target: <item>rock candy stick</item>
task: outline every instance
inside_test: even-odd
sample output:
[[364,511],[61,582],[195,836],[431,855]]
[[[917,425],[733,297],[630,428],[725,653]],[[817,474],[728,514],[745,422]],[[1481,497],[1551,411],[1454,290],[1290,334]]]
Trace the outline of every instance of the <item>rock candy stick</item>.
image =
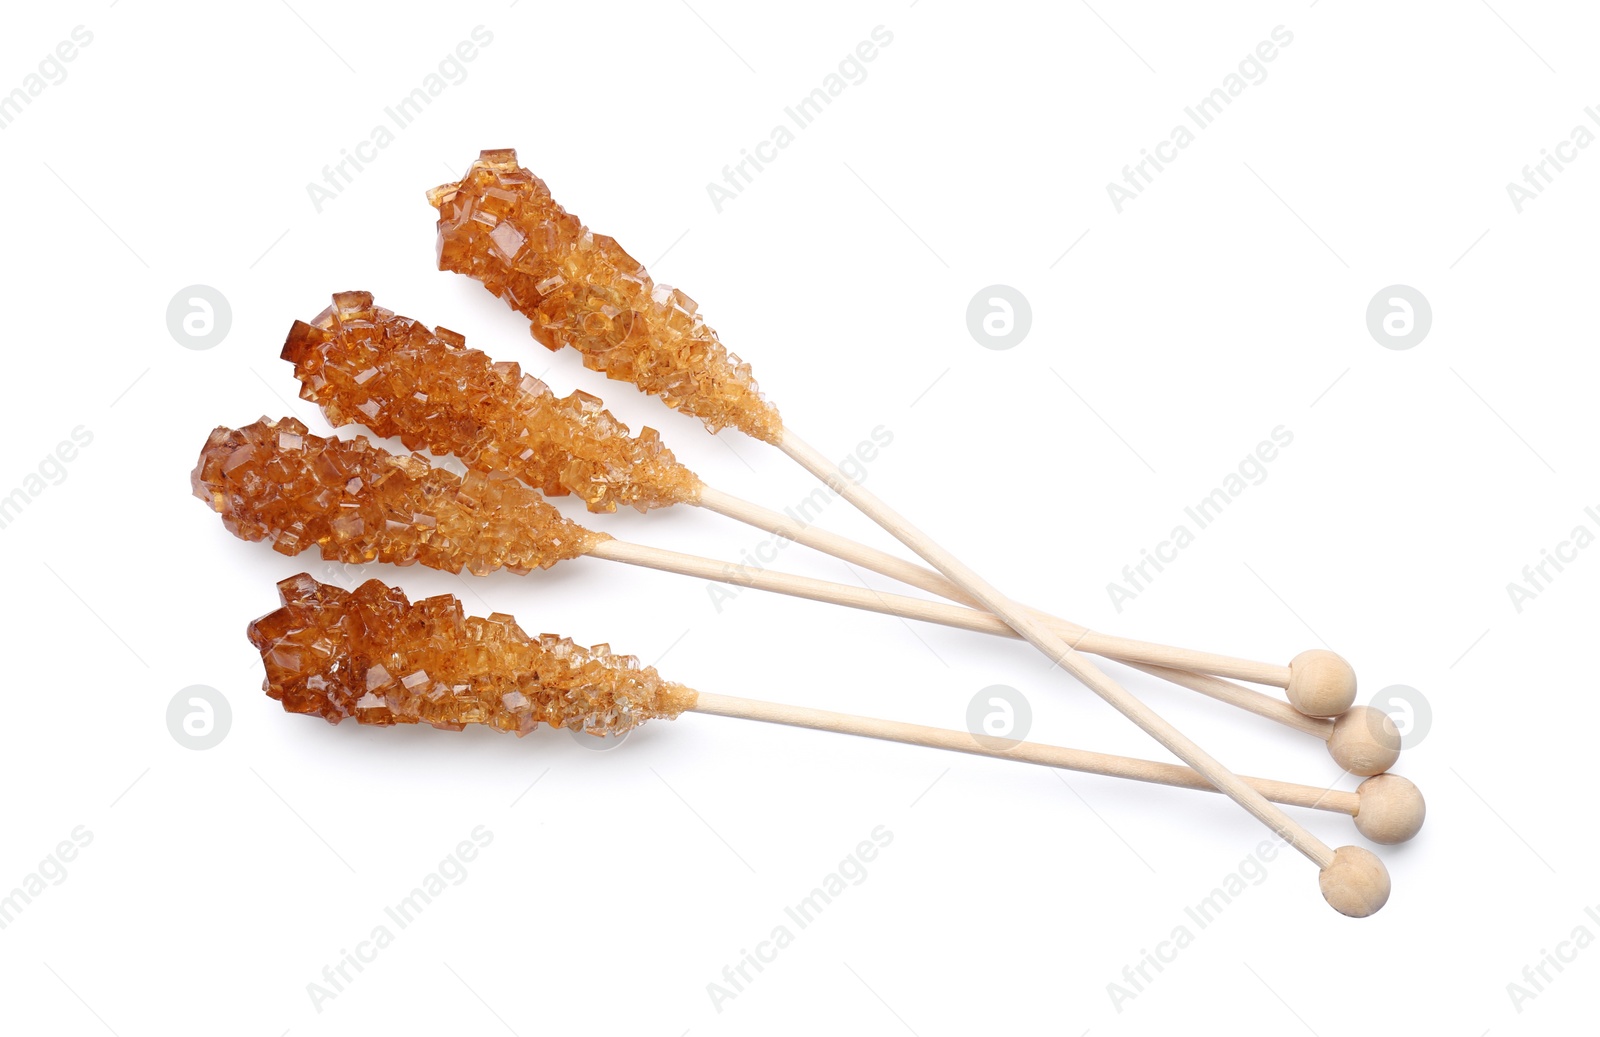
[[[218,428],[208,438],[192,476],[193,493],[221,515],[226,528],[245,541],[269,541],[276,550],[291,556],[315,547],[326,560],[348,563],[384,562],[484,575],[501,568],[520,574],[583,555],[1005,637],[1018,635],[1002,620],[975,609],[744,566],[617,540],[569,521],[531,489],[504,472],[456,474],[434,467],[421,455],[395,456],[361,438],[346,440],[314,435],[297,419],[263,420],[240,429]],[[1168,679],[1322,737],[1353,773],[1378,773],[1397,755],[1397,734],[1381,714],[1352,710],[1333,722],[1303,717],[1286,705],[1202,674],[1184,673]],[[1139,665],[1164,657],[1170,649],[1067,627],[1079,648]]]
[[747,365],[728,352],[700,316],[695,302],[679,290],[654,284],[643,265],[623,251],[614,239],[593,233],[554,201],[545,183],[517,164],[514,151],[485,151],[463,182],[437,188],[428,196],[439,212],[438,258],[439,268],[472,275],[533,321],[533,336],[553,351],[568,345],[581,351],[586,366],[660,397],[669,405],[702,419],[713,431],[730,426],[775,443],[783,426],[776,408],[763,399]]
[[[571,345],[582,353],[587,364],[701,418],[713,432],[730,425],[775,446],[924,559],[1046,656],[1194,769],[1318,867],[1321,894],[1339,912],[1363,917],[1379,910],[1389,897],[1389,876],[1376,856],[1357,846],[1333,849],[1250,787],[1204,749],[1096,667],[1048,624],[1015,602],[784,426],[775,408],[756,393],[747,365],[735,364],[693,309],[677,302],[681,294],[655,286],[641,265],[609,238],[591,232],[553,201],[548,186],[518,165],[513,151],[484,152],[462,181],[436,189],[428,196],[439,212],[439,267],[472,275],[534,321],[534,335],[548,346]],[[1303,668],[1317,676],[1290,680],[1290,702],[1312,716],[1338,716],[1354,703],[1354,682],[1342,658],[1322,652]]]
[[522,735],[542,724],[601,734],[619,734],[649,719],[672,718],[693,705],[695,694],[627,656],[612,654],[605,645],[586,649],[556,635],[527,636],[511,616],[466,617],[460,602],[447,594],[411,603],[402,591],[371,579],[352,591],[320,583],[304,572],[277,585],[283,607],[250,623],[247,636],[261,654],[266,673],[264,690],[291,712],[319,716],[335,724],[349,717],[361,723],[383,725],[425,723],[455,731],[473,722]]
[[473,471],[510,473],[548,496],[575,494],[594,512],[613,512],[620,505],[644,510],[695,500],[702,484],[692,471],[678,463],[653,429],[645,428],[636,438],[592,396],[579,391],[560,399],[536,378],[524,376],[516,363],[496,363],[480,351],[466,348],[464,337],[442,327],[434,329],[375,305],[369,292],[342,292],[333,296],[333,304],[310,322],[294,322],[281,353],[293,365],[303,398],[317,404],[334,427],[359,423],[382,437],[399,437],[409,449],[456,455]]
[[263,420],[236,430],[219,426],[208,438],[191,479],[194,493],[220,514],[227,529],[245,541],[270,540],[274,549],[291,556],[316,546],[325,559],[351,563],[378,561],[484,575],[500,568],[523,573],[590,552],[604,537],[567,520],[534,492],[509,475],[469,472],[464,478],[434,467],[420,455],[395,456],[360,437],[347,441],[313,435],[298,419]]
[[[607,645],[585,648],[555,634],[527,635],[511,616],[467,617],[459,600],[448,594],[411,603],[401,591],[371,579],[352,591],[320,583],[303,573],[278,584],[282,607],[250,623],[247,635],[261,655],[266,675],[262,688],[289,712],[381,726],[424,723],[451,731],[475,723],[522,736],[543,724],[600,736],[621,734],[652,719],[672,719],[687,711],[810,728],[1205,791],[1212,787],[1194,771],[1174,765],[1023,742],[1011,744],[960,732],[731,696],[702,693],[665,679],[632,656],[614,654]],[[1424,810],[1420,793],[1402,777],[1387,775],[1364,783],[1353,793],[1256,778],[1245,779],[1274,801],[1353,815],[1359,830],[1378,841],[1399,842],[1419,830]]]
[[[646,428],[636,439],[593,397],[580,392],[559,400],[538,380],[522,376],[516,363],[496,363],[447,328],[432,329],[375,304],[369,292],[342,292],[310,323],[295,321],[281,354],[293,364],[303,397],[319,405],[333,425],[360,424],[385,437],[399,437],[408,448],[458,456],[474,471],[511,473],[547,495],[576,493],[592,512],[613,511],[620,503],[643,510],[679,503],[702,506],[964,604],[973,601],[942,574],[712,489],[673,458],[653,430]],[[1398,758],[1398,733],[1391,720],[1363,706],[1344,715],[1336,738],[1332,721],[1310,718],[1280,700],[1210,675],[1222,673],[1284,687],[1291,668],[1191,652],[1196,672],[1145,667],[1157,676],[1325,740],[1344,769],[1367,776],[1387,770]],[[1081,648],[1085,627],[1044,617]]]
[[[514,150],[484,151],[462,180],[430,190],[428,198],[437,210],[437,259],[441,269],[470,275],[532,321],[533,336],[552,350],[570,345],[582,354],[586,365],[660,397],[671,406],[700,417],[712,432],[731,426],[773,444],[912,548],[937,554],[940,560],[924,556],[944,580],[937,585],[905,562],[885,555],[896,579],[995,612],[974,588],[981,584],[1031,629],[1061,632],[1072,648],[1083,630],[996,596],[993,588],[851,480],[784,426],[774,407],[757,393],[747,365],[731,359],[682,292],[654,284],[647,272],[609,237],[594,234],[554,200],[546,183],[518,164]],[[1286,665],[1260,663],[1175,648],[1148,663],[1168,669],[1228,676],[1284,688],[1290,703],[1302,714],[1323,718],[1341,715],[1354,704],[1356,680],[1349,663],[1324,648],[1301,653]],[[701,502],[742,520],[765,521],[728,495],[702,491]],[[1214,687],[1220,697],[1238,699],[1238,694]]]

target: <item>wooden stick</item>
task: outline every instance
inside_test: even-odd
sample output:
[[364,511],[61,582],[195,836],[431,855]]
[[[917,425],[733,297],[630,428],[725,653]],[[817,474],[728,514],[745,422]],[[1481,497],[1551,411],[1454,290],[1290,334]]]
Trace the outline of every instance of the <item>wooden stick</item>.
[[[998,636],[1017,638],[1021,635],[993,614],[945,602],[933,601],[770,570],[765,570],[608,538],[589,550],[591,556],[638,566]],[[1143,643],[1105,638],[1088,631],[1071,637],[1074,649],[1117,659],[1158,677],[1325,740],[1336,763],[1354,775],[1371,776],[1387,770],[1399,759],[1400,735],[1391,718],[1369,706],[1354,707],[1335,720],[1308,717],[1287,703],[1211,675],[1145,663],[1144,654],[1122,654],[1131,643],[1137,650]]]
[[[1057,768],[1210,792],[1218,790],[1197,772],[1179,765],[1026,742],[986,744],[980,735],[771,702],[697,692],[696,704],[689,708],[695,712],[834,732]],[[1425,803],[1417,787],[1399,775],[1383,774],[1365,779],[1353,793],[1253,777],[1240,778],[1269,800],[1282,804],[1350,814],[1362,835],[1379,843],[1392,844],[1409,840],[1419,832],[1425,817]]]
[[[1322,739],[1337,763],[1351,773],[1368,776],[1384,772],[1394,765],[1399,755],[1399,734],[1392,721],[1368,707],[1343,708],[1343,699],[1336,697],[1331,712],[1340,714],[1339,721],[1310,716],[1286,702],[1213,675],[1217,671],[1246,675],[1263,683],[1294,687],[1294,674],[1290,667],[1276,667],[1215,655],[1206,664],[1213,672],[1199,672],[1136,661],[1128,656],[1151,648],[1170,660],[1171,648],[1099,635],[1086,639],[1088,628],[1026,608],[1037,620],[1052,626],[1078,649],[1119,659],[1157,677]],[[972,606],[976,600],[938,572],[701,484],[694,504],[962,604]],[[1000,633],[1016,634],[1008,628]]]
[[[1371,707],[1361,706],[1346,710],[1335,720],[1310,717],[1283,701],[1214,676],[1147,662],[1150,657],[1165,658],[1161,647],[1100,635],[1057,619],[1054,626],[1078,650],[1117,659],[1160,678],[1325,740],[1331,756],[1345,771],[1365,777],[1382,773],[1394,765],[1400,755],[1400,735],[1391,718]],[[989,613],[956,605],[741,565],[608,538],[589,550],[591,556],[664,571],[1014,639],[1021,636],[1002,620]]]
[[865,488],[845,477],[827,458],[784,427],[775,445],[969,594],[1057,664],[1062,667],[1319,867],[1323,895],[1341,914],[1366,915],[1377,911],[1388,898],[1388,875],[1375,855],[1356,847],[1342,847],[1336,852],[1149,708],[1109,678],[1051,628],[1037,621]]
[[1137,669],[1170,682],[1326,741],[1332,737],[1335,720],[1306,716],[1284,701],[1211,675],[1162,667],[1134,661],[1120,660]]
[[[1216,793],[1217,789],[1196,771],[1179,765],[1021,741],[1006,746],[986,745],[972,733],[737,697],[697,692],[697,702],[689,708],[696,712],[865,737],[1056,768]],[[1361,802],[1357,793],[1244,776],[1241,780],[1265,797],[1279,803],[1357,816]]]
[[[1022,635],[991,613],[943,602],[929,601],[782,572],[760,569],[614,539],[605,539],[590,550],[589,556],[683,575],[993,635],[1016,638]],[[1334,722],[1301,716],[1286,703],[1279,703],[1262,694],[1221,681],[1211,683],[1199,675],[1153,666],[1149,670],[1215,697],[1226,696],[1237,704],[1327,738],[1319,724],[1332,727]],[[1092,634],[1078,642],[1079,651],[1099,646]]]
[[[923,599],[770,570],[765,570],[608,538],[588,552],[591,556],[732,584],[1005,637],[1021,637],[1009,624],[991,613],[946,602]],[[1211,672],[1203,667],[1226,658],[1182,649],[1173,649],[1100,634],[1057,621],[1054,625],[1057,637],[1070,637],[1077,649],[1133,663],[1141,663],[1174,670],[1197,668],[1201,672]]]
[[[702,486],[696,505],[794,541],[963,605],[981,607],[977,600],[944,575],[882,551],[746,501],[709,486]],[[1024,608],[1037,621],[1051,626],[1085,651],[1125,660],[1142,660],[1154,665],[1228,677],[1284,688],[1288,687],[1292,675],[1288,667],[1094,633],[1091,648],[1081,640],[1090,630],[1031,608]]]

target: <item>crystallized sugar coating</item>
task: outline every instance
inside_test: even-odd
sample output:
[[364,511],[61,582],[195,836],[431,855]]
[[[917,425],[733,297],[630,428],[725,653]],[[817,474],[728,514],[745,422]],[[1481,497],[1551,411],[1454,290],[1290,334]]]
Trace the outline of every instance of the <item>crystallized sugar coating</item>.
[[661,398],[670,406],[700,418],[713,433],[731,425],[764,442],[778,442],[783,426],[777,409],[761,396],[749,366],[730,354],[698,314],[696,303],[679,290],[655,285],[645,268],[609,237],[593,233],[554,201],[546,184],[518,164],[514,150],[483,151],[463,180],[430,190],[428,198],[438,211],[437,259],[440,269],[470,275],[531,320],[534,337],[553,351],[567,345],[582,353],[585,365]]
[[239,430],[219,427],[209,436],[192,476],[193,493],[222,515],[227,530],[247,541],[269,540],[279,552],[292,556],[316,546],[324,559],[349,563],[378,561],[484,575],[501,567],[520,574],[584,554],[608,537],[571,523],[538,495],[508,474],[471,472],[464,477],[431,466],[422,455],[395,456],[360,438],[347,441],[311,435],[304,424],[290,417],[274,422],[264,418]]
[[576,494],[592,512],[613,512],[620,504],[645,510],[697,499],[701,481],[671,455],[654,429],[644,428],[637,439],[592,396],[579,391],[559,400],[540,380],[523,376],[516,363],[495,363],[481,351],[466,348],[464,337],[441,327],[436,330],[375,305],[369,292],[336,293],[333,304],[311,323],[294,322],[281,355],[294,364],[302,398],[318,404],[333,425],[361,424],[382,437],[399,436],[408,448],[458,456],[469,469],[486,472],[504,471],[551,496]]
[[586,649],[556,635],[527,636],[511,616],[466,617],[459,601],[448,594],[411,603],[401,591],[371,579],[352,591],[320,583],[303,573],[278,584],[283,607],[250,623],[247,636],[261,654],[266,673],[263,689],[291,712],[319,716],[335,724],[352,716],[360,723],[382,725],[425,723],[452,731],[474,722],[522,735],[542,724],[601,735],[622,733],[650,719],[671,719],[695,704],[694,691],[661,678],[653,667],[641,667],[635,657],[612,654],[605,644]]

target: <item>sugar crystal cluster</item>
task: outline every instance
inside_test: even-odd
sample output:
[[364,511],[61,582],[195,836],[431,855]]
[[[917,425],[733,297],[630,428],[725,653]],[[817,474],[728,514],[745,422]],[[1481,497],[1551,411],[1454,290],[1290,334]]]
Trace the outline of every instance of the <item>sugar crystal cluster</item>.
[[456,455],[470,470],[510,473],[549,496],[576,494],[592,512],[614,512],[619,504],[643,510],[695,500],[701,485],[697,477],[674,458],[654,429],[644,428],[636,439],[595,397],[580,391],[559,399],[538,379],[523,376],[517,363],[495,363],[481,351],[466,348],[463,336],[443,328],[433,329],[375,305],[369,292],[347,292],[334,295],[333,304],[311,323],[295,322],[282,351],[302,384],[301,397],[318,404],[334,427],[359,423],[382,437],[399,437],[409,449]]
[[193,492],[220,514],[227,529],[246,541],[268,540],[281,553],[292,556],[316,546],[324,559],[349,563],[384,562],[485,575],[500,567],[522,574],[585,553],[607,537],[571,522],[509,474],[469,472],[464,478],[433,466],[422,455],[395,456],[361,438],[345,441],[310,434],[304,424],[289,417],[276,422],[264,418],[242,429],[216,428],[208,438],[192,476]]
[[595,234],[555,202],[546,184],[518,163],[514,150],[484,150],[463,180],[433,189],[428,198],[439,212],[437,246],[438,267],[473,277],[531,320],[534,338],[553,350],[569,345],[582,353],[586,367],[627,382],[702,420],[712,432],[733,426],[756,438],[776,443],[783,426],[776,408],[761,396],[748,364],[729,354],[688,296],[676,289],[655,285],[645,268],[608,236]]
[[303,572],[278,584],[282,607],[250,623],[248,635],[266,667],[264,690],[291,712],[319,716],[335,724],[349,717],[367,725],[426,724],[454,731],[472,722],[523,735],[542,724],[601,735],[622,733],[650,719],[672,719],[696,702],[693,690],[665,680],[631,656],[612,654],[605,644],[586,649],[554,634],[526,635],[511,616],[467,617],[459,601],[448,594],[411,603],[401,591],[371,579],[352,591],[320,583]]

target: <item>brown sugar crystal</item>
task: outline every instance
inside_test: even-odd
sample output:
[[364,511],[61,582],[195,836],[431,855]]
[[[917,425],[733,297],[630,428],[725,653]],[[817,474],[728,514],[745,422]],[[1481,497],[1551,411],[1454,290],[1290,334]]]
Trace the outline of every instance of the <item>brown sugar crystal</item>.
[[783,426],[777,409],[761,396],[748,364],[728,353],[687,294],[654,283],[646,270],[610,237],[594,233],[554,201],[546,184],[518,163],[514,150],[483,151],[462,180],[433,189],[427,196],[438,211],[437,261],[440,269],[472,276],[532,321],[532,335],[552,351],[568,345],[582,352],[585,365],[663,399],[670,406],[700,418],[713,433],[731,425],[764,442],[777,442]]
[[264,418],[242,429],[216,428],[208,438],[192,476],[193,492],[221,515],[227,529],[245,541],[269,540],[277,551],[292,556],[316,546],[326,560],[354,563],[378,561],[484,575],[500,567],[521,574],[583,554],[608,537],[568,521],[536,493],[508,474],[469,472],[464,478],[433,466],[421,455],[394,456],[360,437],[347,441],[310,434],[304,424],[290,417],[275,422]]
[[382,725],[426,723],[453,731],[473,722],[522,735],[542,724],[601,735],[622,733],[650,719],[671,719],[695,704],[695,691],[668,681],[632,656],[612,654],[605,644],[586,649],[552,633],[528,637],[511,616],[467,617],[459,601],[448,594],[411,603],[401,591],[371,579],[352,591],[320,583],[304,573],[278,583],[282,607],[250,623],[247,633],[266,667],[264,690],[291,712],[319,716],[335,724],[352,716],[360,723]]
[[612,512],[621,504],[642,510],[696,500],[701,485],[697,476],[675,460],[654,429],[644,428],[637,439],[592,396],[580,391],[559,399],[538,379],[523,376],[517,363],[495,363],[481,351],[466,348],[464,337],[441,327],[436,330],[375,305],[369,292],[344,292],[310,324],[295,321],[281,354],[294,365],[303,398],[319,405],[333,426],[360,424],[382,437],[399,437],[409,449],[456,455],[473,471],[508,472],[547,495],[576,494],[592,512]]

